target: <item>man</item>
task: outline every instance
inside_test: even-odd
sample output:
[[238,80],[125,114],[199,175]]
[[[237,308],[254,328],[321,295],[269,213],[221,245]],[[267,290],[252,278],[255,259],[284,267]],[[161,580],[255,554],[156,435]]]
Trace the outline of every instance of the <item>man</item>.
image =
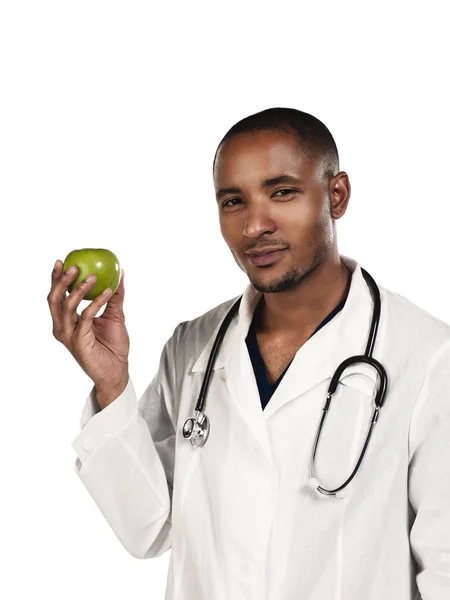
[[[217,350],[204,411],[210,426],[204,445],[194,446],[185,422],[193,417],[217,332],[237,298],[230,299],[192,321],[180,323],[162,350],[159,370],[138,403],[129,374],[97,404],[95,385],[88,398],[77,437],[72,444],[78,455],[75,470],[127,551],[139,558],[157,557],[172,548],[165,600],[415,600],[449,600],[450,592],[450,326],[379,284],[381,311],[372,356],[387,370],[387,393],[358,472],[339,494],[326,495],[317,488],[336,490],[347,480],[358,460],[374,410],[374,398],[381,381],[379,373],[364,361],[343,371],[321,435],[312,479],[311,454],[332,375],[346,357],[365,354],[377,297],[356,260],[338,255],[335,221],[345,214],[350,196],[349,176],[339,169],[337,148],[329,130],[314,116],[292,109],[272,108],[245,118],[230,129],[218,146],[212,171],[222,236],[250,282]],[[123,282],[108,304],[122,309]]]
[[[272,109],[237,124],[222,140],[216,153],[213,169],[221,232],[237,263],[248,276],[254,288],[264,294],[256,309],[254,325],[258,348],[263,358],[269,385],[277,381],[297,351],[335,307],[340,307],[348,290],[351,273],[338,253],[335,223],[345,212],[350,198],[350,183],[347,174],[339,171],[337,150],[331,133],[313,117],[305,114],[299,119],[297,111],[286,109]],[[298,128],[310,143],[299,145],[299,134],[288,127],[289,119],[298,121]],[[264,129],[257,125],[258,119],[262,121]]]

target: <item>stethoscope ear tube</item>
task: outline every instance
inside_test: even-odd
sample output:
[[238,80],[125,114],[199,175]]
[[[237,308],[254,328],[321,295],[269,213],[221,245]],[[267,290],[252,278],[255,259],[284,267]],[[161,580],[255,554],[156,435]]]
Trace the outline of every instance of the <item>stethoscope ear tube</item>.
[[363,459],[371,437],[373,429],[378,420],[380,407],[376,406],[374,410],[364,445],[354,468],[350,475],[342,485],[330,490],[320,485],[314,471],[314,463],[317,451],[319,440],[330,402],[330,397],[327,397],[326,408],[324,407],[319,428],[316,437],[311,460],[310,475],[310,486],[314,485],[314,481],[318,483],[315,489],[325,495],[335,495],[343,490],[353,479],[358,471]]
[[[364,355],[359,355],[347,358],[337,368],[330,382],[326,399],[316,437],[311,457],[310,468],[310,485],[314,485],[316,490],[326,495],[335,495],[341,492],[352,480],[355,476],[361,464],[369,443],[373,429],[378,420],[380,410],[384,403],[388,380],[386,372],[382,364],[372,357],[372,353],[378,328],[380,316],[381,304],[379,289],[374,280],[366,270],[361,268],[362,273],[371,290],[374,302],[374,306],[372,320],[365,353]],[[333,396],[336,391],[340,378],[342,374],[348,366],[362,362],[368,364],[376,369],[379,375],[380,381],[379,386],[374,401],[375,407],[365,442],[355,467],[346,481],[342,485],[331,490],[325,488],[319,484],[314,471],[315,459],[320,438],[323,427],[331,402]]]
[[336,391],[342,373],[351,365],[359,363],[365,363],[376,369],[380,377],[380,383],[374,401],[377,407],[381,408],[384,402],[387,384],[387,374],[382,364],[371,356],[361,355],[350,357],[343,361],[337,368],[330,382],[328,389],[328,394],[332,396]]
[[375,281],[369,273],[365,269],[361,267],[361,271],[371,291],[374,303],[372,320],[366,348],[364,355],[367,357],[371,357],[372,355],[377,333],[380,318],[381,306],[380,292]]

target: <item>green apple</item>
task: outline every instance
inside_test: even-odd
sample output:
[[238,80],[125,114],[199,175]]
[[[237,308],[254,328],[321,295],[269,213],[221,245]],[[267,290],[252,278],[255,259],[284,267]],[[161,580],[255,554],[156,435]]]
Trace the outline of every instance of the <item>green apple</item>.
[[63,266],[63,273],[72,265],[77,266],[78,272],[77,277],[68,288],[69,293],[91,273],[96,274],[96,279],[95,283],[83,297],[84,300],[93,300],[103,292],[107,288],[111,288],[113,295],[117,289],[120,281],[121,271],[119,261],[116,255],[108,249],[98,248],[84,248],[77,250],[73,250],[66,256]]

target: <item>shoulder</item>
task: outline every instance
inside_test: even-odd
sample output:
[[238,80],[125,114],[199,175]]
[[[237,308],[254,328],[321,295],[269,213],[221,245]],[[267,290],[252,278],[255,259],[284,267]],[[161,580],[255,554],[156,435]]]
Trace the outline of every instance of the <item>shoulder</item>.
[[192,349],[203,348],[215,330],[241,294],[217,305],[208,311],[190,320],[181,323],[177,326],[178,334],[178,342],[187,342]]
[[183,382],[185,375],[193,365],[218,326],[232,306],[241,294],[219,304],[206,312],[191,320],[180,322],[174,329],[171,335],[167,340],[161,353],[159,370],[155,381],[158,386],[163,379],[167,381],[172,380],[173,389],[179,389]]
[[415,303],[396,292],[383,286],[379,286],[386,300],[387,320],[388,333],[393,339],[397,338],[414,347],[420,348],[428,354],[432,354],[434,350],[447,345],[450,341],[450,324],[432,314]]
[[179,323],[175,329],[168,343],[170,353],[179,373],[186,373],[191,369],[209,341],[231,308],[242,294],[238,295],[215,306],[206,312],[190,320]]

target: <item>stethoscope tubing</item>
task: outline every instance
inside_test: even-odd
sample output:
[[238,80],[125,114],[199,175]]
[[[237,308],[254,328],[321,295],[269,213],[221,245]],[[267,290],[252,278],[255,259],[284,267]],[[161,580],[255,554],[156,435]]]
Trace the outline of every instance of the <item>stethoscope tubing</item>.
[[206,402],[206,397],[211,377],[211,372],[216,359],[216,356],[220,348],[222,342],[225,336],[225,333],[231,321],[238,309],[243,296],[240,296],[226,316],[220,327],[214,342],[207,365],[205,374],[200,391],[195,411],[202,413],[204,410]]
[[[332,398],[336,391],[342,374],[349,365],[360,363],[367,363],[378,371],[380,383],[374,401],[375,407],[363,447],[352,473],[343,484],[331,490],[324,487],[319,484],[316,489],[324,495],[334,495],[342,490],[352,481],[359,469],[365,454],[381,409],[384,403],[388,380],[386,372],[382,364],[372,356],[378,330],[381,308],[380,292],[376,283],[372,277],[364,268],[360,269],[372,293],[374,305],[370,329],[365,353],[347,358],[338,366],[330,382],[311,456],[310,467],[310,476],[312,481],[317,481],[314,470],[316,456],[321,435],[330,406]],[[214,363],[227,329],[238,309],[243,296],[240,296],[230,309],[223,321],[216,336],[208,361],[205,374],[195,409],[195,417],[186,420],[183,429],[183,436],[190,440],[191,446],[198,447],[204,445],[209,435],[210,425],[208,417],[204,413],[206,399]]]

